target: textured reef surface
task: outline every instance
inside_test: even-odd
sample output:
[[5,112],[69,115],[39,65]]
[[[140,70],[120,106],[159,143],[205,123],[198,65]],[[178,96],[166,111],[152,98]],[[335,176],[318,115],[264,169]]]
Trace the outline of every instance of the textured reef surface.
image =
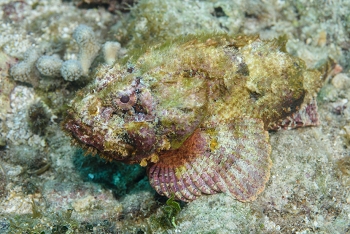
[[320,1],[298,0],[293,1],[257,0],[138,0],[64,0],[1,0],[0,5],[0,233],[348,233],[350,229],[350,109],[347,104],[350,99],[350,17],[350,2],[346,0]]

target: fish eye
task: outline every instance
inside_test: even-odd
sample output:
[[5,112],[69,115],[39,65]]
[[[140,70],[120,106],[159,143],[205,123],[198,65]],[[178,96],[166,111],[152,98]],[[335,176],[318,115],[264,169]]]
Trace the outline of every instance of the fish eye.
[[137,101],[137,96],[135,92],[131,92],[123,91],[113,97],[112,101],[115,107],[119,109],[126,110],[131,110],[136,103]]
[[123,103],[128,103],[130,99],[131,98],[127,95],[123,95],[120,97],[120,101]]

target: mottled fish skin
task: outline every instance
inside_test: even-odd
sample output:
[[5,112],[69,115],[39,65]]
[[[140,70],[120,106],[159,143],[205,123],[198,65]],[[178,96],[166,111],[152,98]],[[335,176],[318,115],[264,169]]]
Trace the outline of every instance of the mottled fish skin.
[[308,70],[302,60],[288,54],[285,50],[285,40],[281,39],[265,41],[253,36],[243,36],[232,38],[226,35],[214,35],[210,36],[191,36],[148,48],[144,53],[130,55],[129,62],[123,65],[100,66],[96,73],[94,83],[80,91],[71,103],[64,125],[65,130],[83,147],[109,160],[117,160],[129,163],[139,163],[143,166],[147,166],[151,185],[161,194],[168,196],[174,194],[177,199],[191,201],[202,195],[223,192],[230,194],[241,201],[252,201],[262,192],[269,177],[271,165],[270,154],[271,149],[268,139],[268,130],[286,126],[297,127],[303,125],[302,121],[310,117],[310,125],[318,123],[314,98],[316,93],[322,84],[322,72],[315,70]]

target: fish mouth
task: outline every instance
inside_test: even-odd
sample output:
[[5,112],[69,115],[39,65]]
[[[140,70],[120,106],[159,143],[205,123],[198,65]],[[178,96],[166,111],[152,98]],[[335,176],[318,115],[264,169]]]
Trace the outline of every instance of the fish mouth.
[[75,141],[83,148],[89,150],[87,151],[97,153],[108,160],[129,160],[126,158],[130,158],[135,150],[133,146],[120,140],[116,140],[112,141],[106,139],[107,133],[101,131],[97,131],[91,126],[84,123],[79,119],[73,117],[74,113],[70,110],[63,124],[63,128],[67,133],[71,135]]

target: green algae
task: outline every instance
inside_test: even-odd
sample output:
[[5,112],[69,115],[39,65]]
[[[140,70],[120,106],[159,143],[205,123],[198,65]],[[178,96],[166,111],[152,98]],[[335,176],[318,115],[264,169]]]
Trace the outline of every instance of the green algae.
[[176,217],[181,210],[180,204],[174,200],[174,194],[166,201],[166,205],[164,207],[163,205],[163,210],[166,216],[167,221],[171,223],[172,226],[176,228],[177,224],[176,223]]
[[180,212],[181,208],[180,203],[174,200],[174,193],[166,202],[163,206],[160,207],[160,213],[153,215],[151,215],[149,219],[150,225],[151,230],[159,230],[160,229],[166,231],[164,230],[175,228],[177,227],[177,223],[176,218]]

